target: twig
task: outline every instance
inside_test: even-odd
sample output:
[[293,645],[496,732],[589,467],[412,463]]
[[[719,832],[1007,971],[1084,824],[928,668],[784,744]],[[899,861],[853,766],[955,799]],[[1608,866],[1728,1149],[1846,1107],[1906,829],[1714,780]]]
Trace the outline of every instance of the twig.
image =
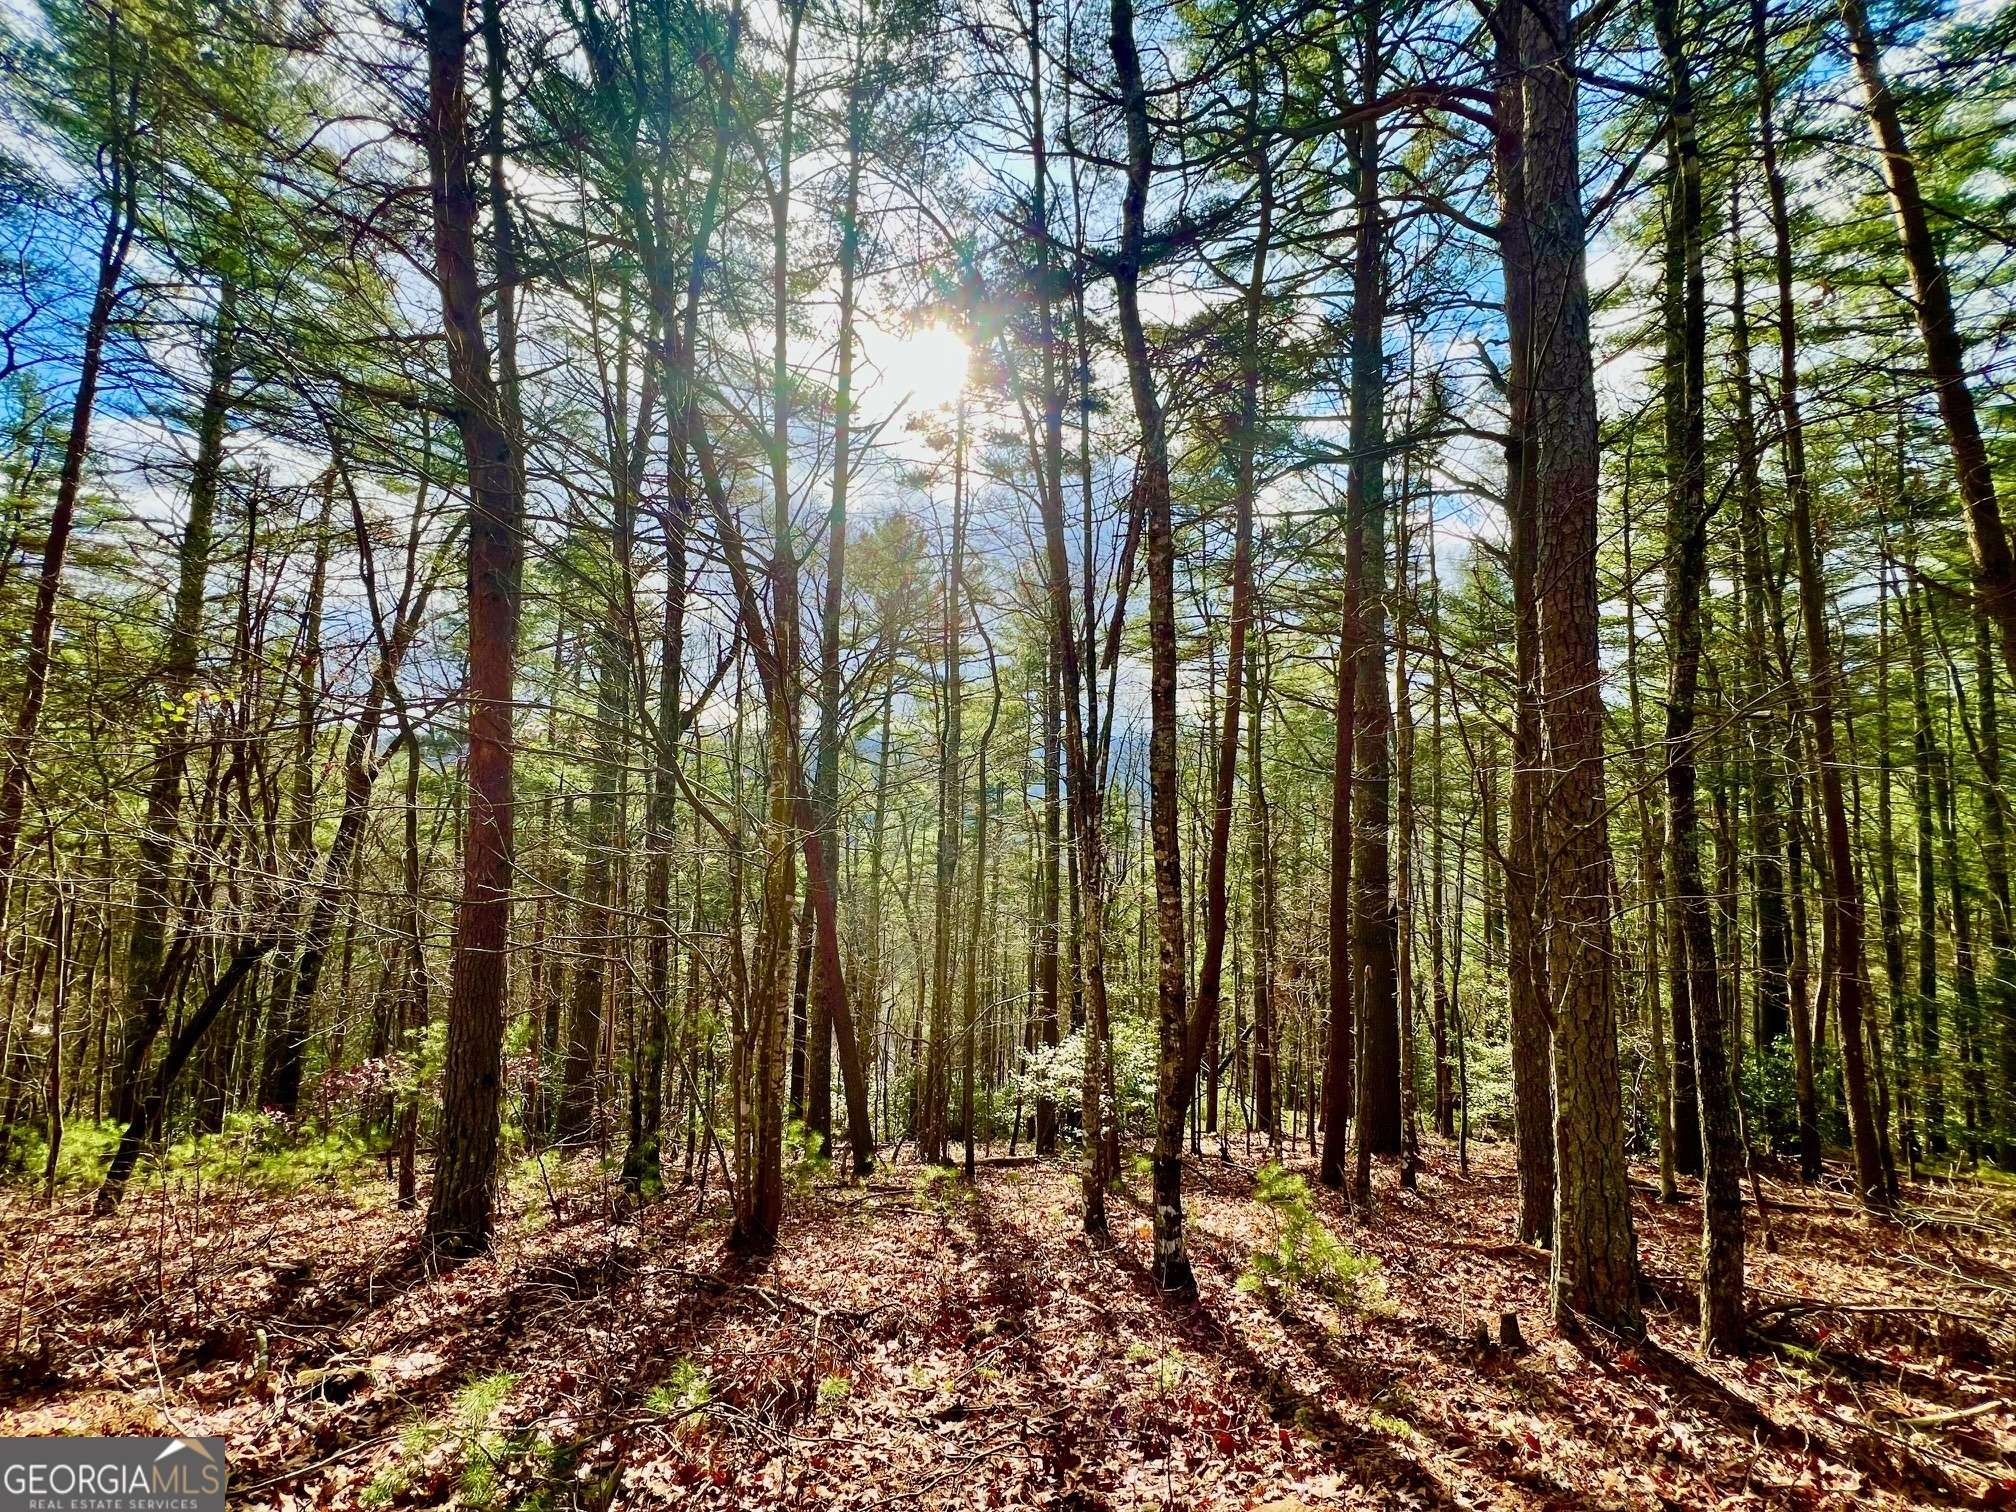
[[356,1454],[390,1441],[400,1436],[396,1430],[345,1445],[324,1458],[304,1466],[289,1468],[254,1484],[231,1488],[235,1497],[242,1497],[275,1486],[287,1481],[299,1479]]
[[1853,1315],[1930,1315],[1995,1327],[1998,1321],[1983,1314],[1926,1304],[1853,1304],[1832,1302],[1815,1298],[1792,1297],[1785,1301],[1758,1310],[1750,1316],[1753,1325],[1768,1317],[1818,1312],[1828,1312]]
[[2007,1407],[2011,1404],[2002,1398],[1991,1398],[1968,1407],[1913,1417],[1894,1420],[1894,1426],[1912,1428],[1931,1428],[1959,1422],[1981,1416]]

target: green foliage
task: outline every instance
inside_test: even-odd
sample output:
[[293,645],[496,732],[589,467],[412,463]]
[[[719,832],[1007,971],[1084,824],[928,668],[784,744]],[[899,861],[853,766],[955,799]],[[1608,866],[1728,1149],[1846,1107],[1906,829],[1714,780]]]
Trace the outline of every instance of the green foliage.
[[457,1395],[454,1405],[454,1432],[460,1443],[463,1464],[460,1480],[461,1499],[471,1507],[486,1508],[495,1503],[497,1471],[507,1452],[507,1440],[491,1426],[498,1409],[518,1381],[516,1375],[506,1370],[470,1381]]
[[712,1399],[712,1380],[705,1368],[689,1359],[682,1358],[676,1361],[663,1381],[649,1392],[645,1399],[645,1410],[668,1417],[694,1414],[704,1409]]
[[828,1375],[820,1381],[817,1391],[818,1402],[822,1408],[836,1408],[848,1401],[851,1395],[851,1383],[847,1377],[839,1375]]
[[371,1175],[373,1154],[365,1139],[352,1128],[323,1129],[308,1127],[261,1112],[246,1111],[229,1115],[218,1135],[188,1135],[163,1149],[154,1164],[161,1175],[200,1175],[204,1182],[233,1181],[278,1194],[357,1181]]
[[[1024,1052],[1004,1094],[1011,1105],[1019,1094],[1026,1110],[1044,1098],[1055,1102],[1062,1110],[1080,1107],[1086,1039],[1082,1029],[1065,1037],[1055,1047],[1041,1045]],[[1157,1048],[1154,1027],[1142,1019],[1122,1015],[1112,1025],[1115,1089],[1122,1130],[1144,1127],[1154,1104]]]
[[[392,1089],[395,1093],[410,1095],[438,1085],[445,1066],[446,1056],[447,1024],[445,1018],[436,1018],[420,1029],[407,1031],[403,1046],[393,1057]],[[520,1021],[529,1026],[529,1018]],[[529,1027],[519,1033],[529,1033]]]
[[[242,1111],[227,1115],[222,1130],[214,1134],[187,1133],[143,1161],[135,1180],[186,1178],[208,1184],[235,1183],[278,1195],[368,1179],[374,1168],[373,1152],[363,1137],[349,1128],[325,1129],[296,1123],[260,1112]],[[117,1122],[79,1122],[65,1125],[57,1170],[57,1186],[72,1191],[90,1190],[100,1184],[124,1131]],[[10,1179],[41,1183],[47,1159],[47,1132],[39,1125],[15,1125],[0,1133],[0,1169]]]
[[496,1506],[499,1469],[511,1458],[532,1448],[528,1435],[507,1434],[493,1425],[497,1412],[519,1380],[517,1375],[507,1370],[473,1378],[456,1393],[446,1423],[415,1416],[400,1429],[398,1454],[373,1477],[361,1496],[366,1507],[387,1507],[411,1488],[424,1464],[438,1453],[459,1466],[458,1487],[460,1504],[482,1511]]
[[1257,1173],[1255,1199],[1275,1211],[1280,1227],[1274,1247],[1255,1251],[1238,1283],[1240,1289],[1282,1304],[1291,1289],[1309,1287],[1343,1306],[1360,1307],[1379,1304],[1385,1296],[1376,1257],[1359,1255],[1335,1236],[1313,1210],[1305,1180],[1271,1161]]
[[[122,1127],[113,1121],[81,1122],[65,1124],[56,1173],[57,1187],[67,1190],[90,1190],[100,1182],[121,1137]],[[0,1171],[7,1179],[39,1184],[44,1180],[48,1147],[46,1126],[17,1123],[0,1131]]]
[[831,1181],[833,1172],[831,1159],[825,1150],[823,1137],[800,1120],[794,1119],[788,1123],[785,1135],[785,1174],[787,1186],[794,1195],[808,1196],[818,1184]]
[[919,1199],[941,1213],[950,1213],[960,1202],[971,1202],[977,1195],[974,1189],[961,1179],[961,1169],[953,1164],[922,1166],[913,1181]]
[[1789,1039],[1779,1039],[1762,1046],[1747,1046],[1739,1070],[1739,1090],[1754,1146],[1782,1153],[1797,1150],[1799,1137],[1794,1058]]

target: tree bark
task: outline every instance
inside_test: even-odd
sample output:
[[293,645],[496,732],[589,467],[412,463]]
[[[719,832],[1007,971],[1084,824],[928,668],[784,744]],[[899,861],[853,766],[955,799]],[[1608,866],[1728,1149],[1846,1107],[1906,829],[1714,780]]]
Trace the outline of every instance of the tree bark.
[[499,251],[498,342],[503,384],[493,379],[475,244],[477,213],[468,129],[465,69],[468,30],[462,0],[427,0],[423,12],[428,58],[427,116],[424,124],[433,204],[433,242],[455,408],[469,482],[468,567],[468,815],[451,984],[439,1154],[426,1228],[432,1246],[447,1256],[469,1255],[488,1248],[493,1222],[512,875],[513,755],[512,706],[522,554],[522,476],[514,427],[515,255],[508,219],[494,228]]
[[1536,508],[1546,525],[1536,572],[1549,766],[1544,825],[1549,865],[1540,890],[1549,925],[1549,987],[1555,1015],[1555,1204],[1552,1301],[1558,1319],[1581,1313],[1628,1333],[1641,1329],[1636,1248],[1625,1167],[1613,976],[1610,861],[1603,776],[1603,718],[1596,562],[1599,455],[1579,164],[1579,118],[1574,25],[1566,0],[1535,0],[1525,35],[1525,183],[1532,228],[1534,480]]
[[[1499,74],[1495,100],[1494,161],[1501,207],[1500,242],[1508,342],[1506,492],[1514,621],[1514,707],[1508,848],[1504,853],[1503,913],[1508,978],[1515,1133],[1519,1192],[1518,1237],[1522,1243],[1551,1245],[1556,1179],[1553,1136],[1553,1017],[1548,990],[1546,953],[1538,917],[1542,778],[1544,763],[1537,575],[1540,528],[1533,382],[1536,349],[1533,229],[1527,195],[1524,61],[1526,0],[1500,0],[1493,22]],[[1495,851],[1495,810],[1487,813],[1488,844]]]
[[1838,0],[1850,54],[1865,97],[1865,104],[1912,285],[1911,303],[1925,349],[1928,369],[1947,434],[1966,520],[1980,612],[1998,628],[2006,664],[2016,676],[2016,565],[2000,509],[1992,470],[1967,373],[1967,352],[1958,325],[1948,271],[1934,238],[1919,181],[1915,157],[1883,69],[1879,45],[1862,0]]
[[1703,1212],[1700,1327],[1704,1349],[1738,1347],[1746,1334],[1743,1295],[1744,1235],[1741,1199],[1742,1153],[1728,1043],[1726,1007],[1702,862],[1697,797],[1697,707],[1704,634],[1702,596],[1706,581],[1710,507],[1705,488],[1706,300],[1703,262],[1701,167],[1690,64],[1681,36],[1678,0],[1659,0],[1653,12],[1669,85],[1669,154],[1666,436],[1669,486],[1666,575],[1666,615],[1669,668],[1665,739],[1666,841],[1676,1026],[1684,1012],[1692,1027],[1691,1063]]
[[1195,1283],[1185,1244],[1181,1186],[1182,1133],[1195,1061],[1186,1054],[1192,1029],[1188,1005],[1188,967],[1178,811],[1175,585],[1175,556],[1168,442],[1139,303],[1139,282],[1144,262],[1147,205],[1153,168],[1147,96],[1135,35],[1133,0],[1112,0],[1110,45],[1118,81],[1128,149],[1120,251],[1113,264],[1119,327],[1141,445],[1134,486],[1147,534],[1150,733],[1148,747],[1149,821],[1159,942],[1156,1001],[1159,1045],[1153,1171],[1154,1279],[1165,1292],[1194,1295]]
[[[1381,139],[1376,116],[1356,126],[1349,144],[1357,215],[1352,281],[1350,464],[1346,500],[1361,567],[1358,593],[1352,841],[1354,1019],[1357,1037],[1353,1193],[1361,1207],[1370,1201],[1370,1155],[1401,1150],[1400,1005],[1395,981],[1398,928],[1391,863],[1393,713],[1387,671],[1387,514],[1384,457],[1384,241],[1379,193]],[[1377,10],[1367,22],[1360,86],[1366,98],[1374,96],[1381,74]]]
[[1825,840],[1825,916],[1833,975],[1830,983],[1841,1019],[1843,1081],[1859,1191],[1870,1206],[1886,1206],[1890,1200],[1882,1170],[1863,1050],[1863,909],[1837,750],[1835,705],[1840,679],[1826,625],[1825,594],[1806,463],[1797,358],[1797,332],[1787,190],[1778,160],[1764,0],[1753,0],[1751,46],[1757,93],[1759,148],[1765,171],[1774,247],[1780,374],[1781,434],[1807,656],[1806,712],[1810,721]]

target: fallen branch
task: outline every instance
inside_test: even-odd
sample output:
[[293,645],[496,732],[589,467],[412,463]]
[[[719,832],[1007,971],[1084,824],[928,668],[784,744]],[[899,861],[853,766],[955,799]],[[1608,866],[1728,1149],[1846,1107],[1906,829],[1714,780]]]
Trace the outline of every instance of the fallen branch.
[[394,1430],[345,1445],[322,1459],[305,1465],[290,1468],[250,1485],[230,1487],[233,1495],[240,1498],[293,1480],[297,1480],[367,1450],[391,1441],[400,1435]]
[[1998,1320],[1982,1314],[1928,1304],[1856,1304],[1832,1302],[1815,1298],[1790,1298],[1784,1301],[1752,1312],[1750,1321],[1754,1327],[1765,1318],[1823,1312],[1851,1315],[1926,1315],[1979,1324],[1994,1328],[1998,1326]]
[[2009,1402],[2000,1398],[1992,1398],[1967,1407],[1913,1417],[1896,1419],[1895,1426],[1910,1428],[1933,1428],[1972,1419],[2010,1406]]

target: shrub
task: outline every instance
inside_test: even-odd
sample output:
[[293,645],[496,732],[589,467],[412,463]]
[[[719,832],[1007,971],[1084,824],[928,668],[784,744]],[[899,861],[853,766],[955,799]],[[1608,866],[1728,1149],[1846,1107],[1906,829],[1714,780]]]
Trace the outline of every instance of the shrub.
[[[98,1123],[81,1120],[65,1123],[56,1174],[58,1188],[87,1191],[99,1185],[120,1139],[123,1127],[112,1120]],[[15,1124],[0,1131],[0,1164],[9,1178],[41,1185],[47,1163],[47,1130],[42,1124]]]
[[794,1119],[788,1123],[784,1141],[785,1176],[788,1187],[795,1195],[808,1196],[817,1184],[831,1180],[833,1163],[825,1150],[823,1137],[800,1120]]
[[422,1464],[440,1450],[460,1465],[459,1500],[466,1506],[484,1510],[496,1504],[498,1471],[506,1460],[531,1448],[527,1434],[506,1434],[492,1425],[497,1412],[519,1379],[514,1373],[502,1371],[472,1379],[457,1393],[448,1422],[442,1423],[415,1416],[400,1430],[398,1454],[376,1474],[361,1496],[366,1507],[387,1507],[411,1487]]
[[1254,1252],[1239,1282],[1240,1289],[1281,1304],[1290,1288],[1311,1287],[1336,1303],[1360,1307],[1384,1299],[1376,1257],[1360,1255],[1336,1237],[1313,1210],[1305,1180],[1270,1162],[1257,1173],[1256,1199],[1274,1211],[1280,1224],[1274,1246]]
[[648,1411],[668,1417],[694,1413],[705,1408],[711,1399],[711,1379],[705,1369],[689,1359],[676,1360],[665,1380],[646,1395],[645,1406]]

